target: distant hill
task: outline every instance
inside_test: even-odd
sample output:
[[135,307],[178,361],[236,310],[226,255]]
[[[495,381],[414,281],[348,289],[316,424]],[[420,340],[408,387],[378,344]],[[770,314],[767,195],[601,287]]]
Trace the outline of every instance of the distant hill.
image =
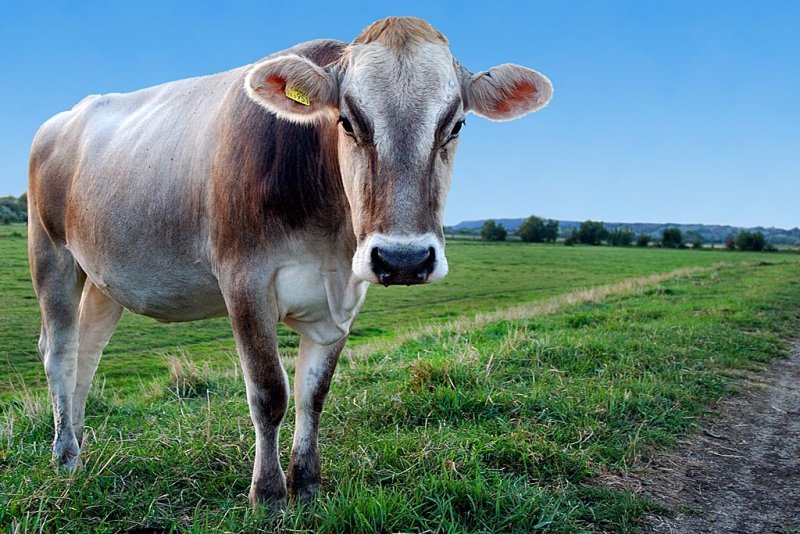
[[[776,245],[800,245],[800,228],[797,227],[790,229],[756,227],[746,228],[724,225],[687,224],[673,223],[627,223],[605,222],[607,229],[613,229],[619,227],[627,228],[637,234],[647,234],[659,239],[662,232],[665,228],[678,227],[684,235],[684,240],[688,241],[699,235],[702,240],[707,243],[723,243],[727,235],[736,234],[743,229],[752,232],[759,231],[763,233],[767,242]],[[478,234],[486,219],[481,220],[465,221],[449,227],[455,233],[463,233]],[[502,223],[509,232],[515,233],[525,218],[497,218],[495,222]],[[580,221],[559,221],[560,229],[562,233],[576,227],[580,226]]]

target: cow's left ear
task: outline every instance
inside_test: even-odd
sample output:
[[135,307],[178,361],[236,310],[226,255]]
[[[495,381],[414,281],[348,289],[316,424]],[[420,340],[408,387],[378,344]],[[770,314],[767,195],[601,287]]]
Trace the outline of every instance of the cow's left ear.
[[327,118],[336,119],[337,115],[336,107],[338,103],[338,86],[334,77],[326,70],[301,56],[292,54],[266,60],[253,66],[245,78],[245,88],[249,97],[279,117],[297,123],[309,123],[318,122]]
[[477,73],[464,80],[463,89],[467,110],[494,121],[505,121],[515,119],[546,106],[552,96],[553,88],[549,80],[541,74],[531,69],[513,64],[504,64],[483,72]]

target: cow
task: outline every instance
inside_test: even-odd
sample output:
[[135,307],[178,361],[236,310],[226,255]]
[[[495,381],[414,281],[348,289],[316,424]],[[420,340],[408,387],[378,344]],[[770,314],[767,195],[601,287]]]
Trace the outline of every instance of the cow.
[[[548,78],[526,67],[507,63],[473,75],[451,56],[447,39],[424,20],[392,16],[372,24],[350,43],[313,39],[254,63],[219,74],[176,81],[124,94],[93,95],[47,121],[36,134],[31,151],[29,173],[29,259],[42,322],[39,345],[52,399],[55,428],[53,459],[57,466],[70,471],[78,467],[87,395],[98,363],[124,309],[169,323],[228,315],[239,355],[255,437],[255,462],[249,497],[254,506],[285,507],[288,498],[310,501],[321,482],[317,429],[336,363],[370,284],[424,284],[443,278],[447,272],[442,222],[459,136],[468,112],[496,121],[512,120],[547,105],[553,90]],[[289,381],[277,352],[276,323],[283,322],[301,335],[294,379],[296,423],[287,475],[279,465],[278,434],[288,405]]]

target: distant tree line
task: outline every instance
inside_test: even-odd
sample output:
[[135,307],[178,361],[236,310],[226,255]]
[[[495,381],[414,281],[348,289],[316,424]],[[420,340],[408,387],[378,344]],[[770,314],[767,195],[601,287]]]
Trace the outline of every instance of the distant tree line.
[[492,219],[488,219],[483,225],[481,231],[481,239],[488,241],[505,241],[507,237],[507,231],[502,223],[498,224]]
[[[704,241],[698,232],[691,231],[684,234],[678,227],[669,227],[662,230],[660,239],[655,239],[650,234],[644,233],[638,235],[629,228],[620,226],[610,229],[606,227],[603,221],[584,220],[580,225],[561,232],[558,221],[531,215],[522,222],[516,234],[521,241],[529,243],[555,243],[559,237],[563,237],[563,243],[568,246],[579,244],[595,246],[603,244],[616,247],[626,247],[635,246],[645,248],[651,246],[674,249],[683,248],[703,249]],[[776,250],[771,245],[767,244],[763,233],[759,231],[753,232],[742,230],[736,235],[730,234],[725,241],[726,248],[733,250],[753,251]],[[510,234],[503,224],[489,218],[481,227],[480,238],[486,241],[505,241]]]
[[0,224],[8,225],[14,223],[24,223],[28,221],[27,208],[27,194],[23,193],[19,198],[12,196],[8,196],[0,197]]
[[545,242],[550,243],[554,243],[557,239],[559,235],[559,222],[552,219],[545,220],[537,216],[533,215],[523,221],[518,231],[520,239],[524,242],[541,243]]
[[[605,223],[609,234],[618,228],[632,232],[634,236],[631,246],[644,246],[640,239],[647,240],[646,246],[661,246],[664,229],[677,228],[682,232],[680,246],[695,248],[713,247],[727,243],[733,245],[729,248],[736,249],[736,240],[741,229],[729,226],[701,224],[674,224],[664,225],[649,223],[633,223],[629,224]],[[765,250],[771,245],[800,246],[800,227],[788,229],[755,227],[743,229],[752,234],[760,231],[765,239]],[[557,241],[572,244],[581,243],[576,235],[582,223],[569,221],[553,221],[550,226],[554,228],[557,222],[560,226],[557,236]],[[522,224],[526,222],[525,218],[494,219],[496,224],[502,223],[507,232],[507,239],[521,239],[528,231],[521,232]],[[471,224],[463,224],[456,227],[445,227],[444,232],[449,235],[459,235],[480,238],[482,224],[486,221],[481,221],[476,227]],[[627,244],[627,238],[621,234],[609,235],[599,240],[598,244]],[[526,225],[534,228],[533,235],[536,242],[540,242],[543,227],[534,219]],[[549,221],[543,217],[534,215],[538,219],[542,219],[542,224]],[[673,242],[668,235],[668,246]],[[545,237],[544,242],[550,241]]]
[[[546,220],[534,215],[532,215],[523,221],[517,232],[517,234],[521,241],[532,243],[555,243],[559,236],[559,225],[558,221],[550,219]],[[482,239],[486,241],[505,241],[508,236],[508,232],[502,223],[497,223],[492,219],[488,219],[482,226],[480,234]]]
[[729,250],[752,251],[771,251],[776,249],[771,245],[766,243],[765,236],[761,231],[751,232],[742,229],[736,236],[732,234],[725,238],[725,247]]

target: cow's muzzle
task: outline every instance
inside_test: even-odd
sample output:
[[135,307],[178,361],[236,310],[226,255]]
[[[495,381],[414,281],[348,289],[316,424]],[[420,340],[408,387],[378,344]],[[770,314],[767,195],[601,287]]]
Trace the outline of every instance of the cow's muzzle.
[[448,264],[445,252],[443,239],[432,232],[422,234],[398,235],[375,233],[367,236],[361,240],[354,255],[352,263],[353,273],[357,279],[373,283],[387,285],[412,285],[429,283],[443,278],[448,273]]
[[400,247],[396,248],[383,246],[384,247],[374,246],[371,251],[371,268],[380,283],[385,286],[394,285],[410,285],[426,283],[433,272],[436,264],[436,252],[434,247],[420,248]]

